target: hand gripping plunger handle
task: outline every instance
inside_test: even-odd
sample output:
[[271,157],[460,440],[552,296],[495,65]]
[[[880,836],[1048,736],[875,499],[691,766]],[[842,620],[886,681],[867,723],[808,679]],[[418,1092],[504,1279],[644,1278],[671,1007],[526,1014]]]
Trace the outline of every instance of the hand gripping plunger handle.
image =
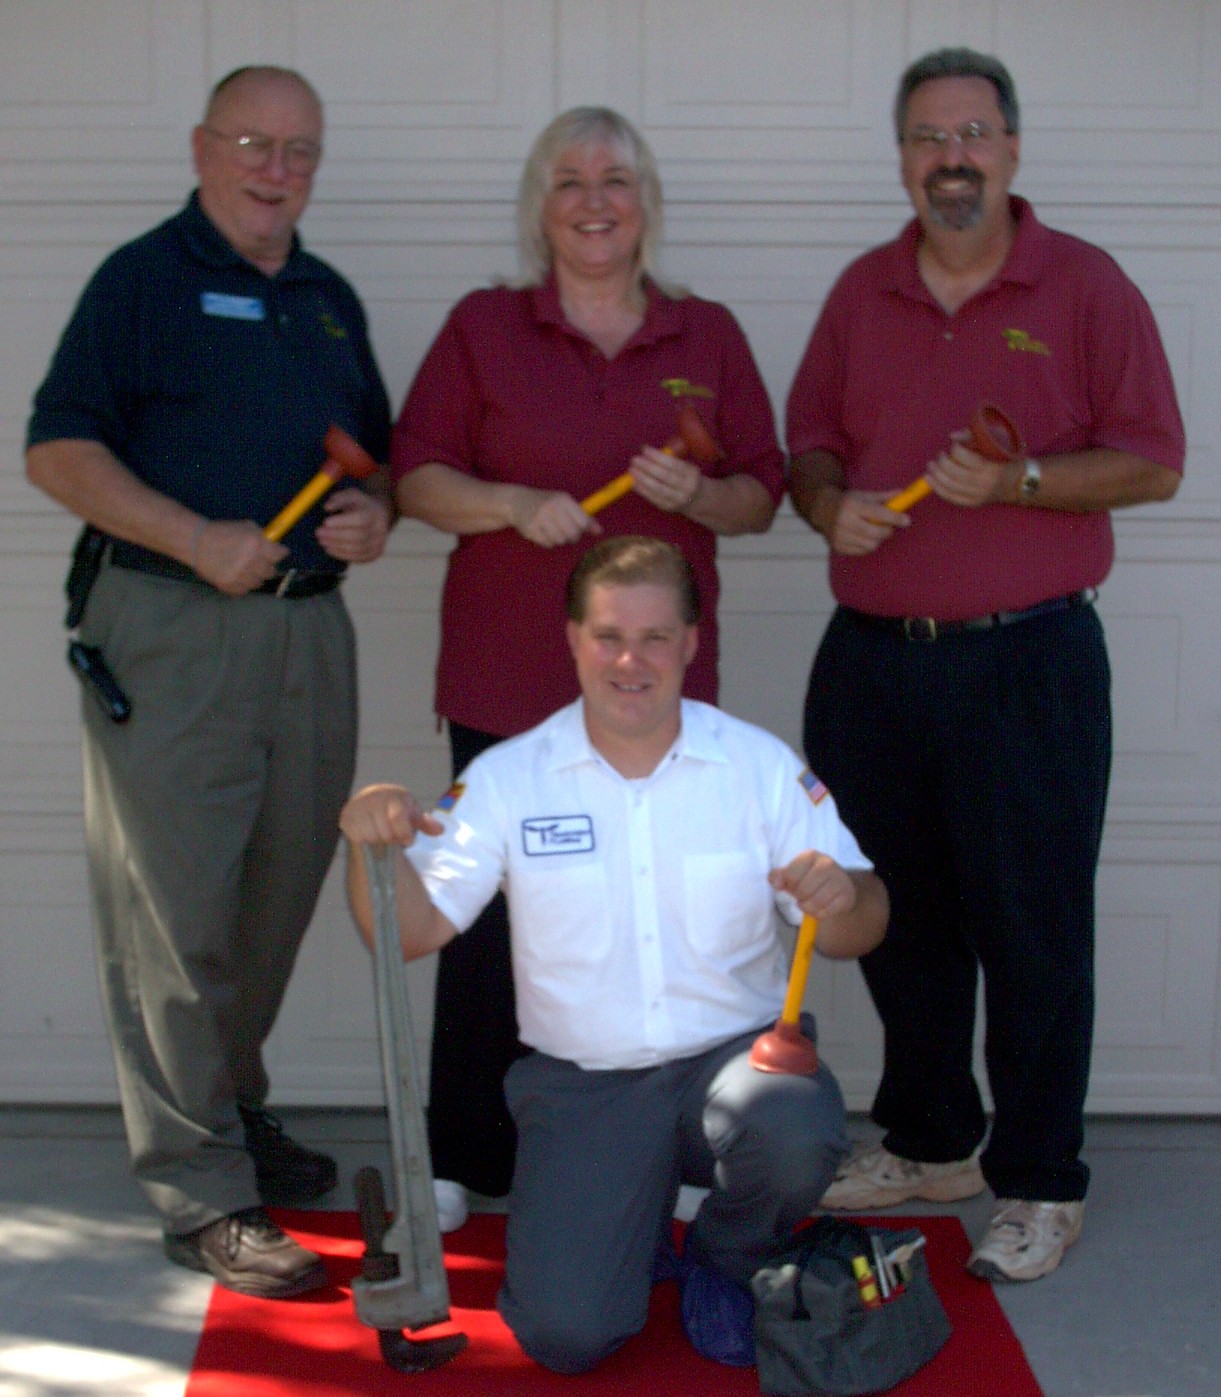
[[[721,459],[724,453],[689,402],[683,401],[678,409],[678,433],[661,448],[667,454],[679,457],[688,456],[704,464],[711,464]],[[586,513],[592,516],[624,496],[633,488],[634,482],[630,472],[625,472],[583,500],[580,505]]]
[[345,478],[364,479],[376,472],[377,464],[373,457],[348,434],[336,424],[332,424],[323,441],[328,458],[314,477],[262,531],[270,541],[278,541],[335,485]]
[[[970,422],[967,446],[991,461],[1004,462],[1021,459],[1025,454],[1025,446],[1021,435],[1016,426],[1004,411],[992,404],[984,403],[977,408]],[[926,477],[921,477],[884,502],[886,507],[896,512],[905,512],[931,492],[931,487]]]

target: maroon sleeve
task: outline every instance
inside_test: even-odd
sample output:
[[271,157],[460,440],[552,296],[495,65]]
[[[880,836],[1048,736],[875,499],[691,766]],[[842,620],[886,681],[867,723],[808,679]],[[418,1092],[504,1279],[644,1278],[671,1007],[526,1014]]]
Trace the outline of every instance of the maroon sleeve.
[[422,362],[407,393],[391,435],[390,468],[395,482],[420,465],[435,461],[468,473],[473,469],[482,398],[476,365],[464,346],[463,322],[470,300],[468,296],[453,309]]
[[726,452],[725,475],[746,474],[758,480],[777,504],[784,493],[784,459],[777,438],[772,405],[745,334],[731,313],[720,306],[724,364],[716,427],[719,443]]
[[1152,312],[1143,295],[1108,254],[1098,254],[1082,325],[1078,361],[1087,377],[1091,416],[1091,445],[1133,453],[1182,474],[1186,447],[1185,432],[1166,354]]
[[851,446],[842,425],[841,392],[845,342],[841,327],[849,295],[842,276],[829,294],[816,321],[786,401],[786,443],[791,458],[813,450],[824,450],[833,454],[847,467]]

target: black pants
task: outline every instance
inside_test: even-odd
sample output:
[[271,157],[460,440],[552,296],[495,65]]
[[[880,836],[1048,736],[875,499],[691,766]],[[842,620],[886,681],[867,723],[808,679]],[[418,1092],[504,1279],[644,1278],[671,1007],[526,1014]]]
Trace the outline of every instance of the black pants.
[[1059,1201],[1083,1198],[1089,1177],[1080,1155],[1094,1013],[1094,889],[1110,764],[1110,675],[1101,626],[1092,606],[1082,606],[1001,627],[921,643],[871,627],[841,610],[833,616],[814,663],[805,709],[805,751],[890,892],[892,911],[887,938],[861,965],[885,1031],[884,1071],[872,1111],[890,1150],[904,1157],[936,1162],[964,1157],[982,1141],[987,1123],[971,1064],[978,974],[983,971],[986,1015],[985,1057],[996,1117],[981,1165],[997,1196]]
[[[434,1177],[455,1180],[478,1192],[495,1197],[507,1193],[512,1179],[517,1135],[505,1101],[503,1083],[508,1067],[527,1051],[519,1042],[511,967],[507,903],[499,893],[471,927],[448,943],[439,956],[431,1056],[428,1128]],[[497,736],[449,723],[452,768],[455,779],[474,757],[503,739]]]

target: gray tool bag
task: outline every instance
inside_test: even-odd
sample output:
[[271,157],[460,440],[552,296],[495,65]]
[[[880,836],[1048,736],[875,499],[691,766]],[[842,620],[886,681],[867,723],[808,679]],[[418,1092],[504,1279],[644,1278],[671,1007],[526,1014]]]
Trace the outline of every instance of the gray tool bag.
[[933,1286],[923,1252],[924,1238],[920,1231],[869,1227],[838,1218],[821,1217],[754,1275],[756,1359],[761,1390],[770,1397],[850,1397],[883,1392],[907,1378],[940,1351],[952,1329]]

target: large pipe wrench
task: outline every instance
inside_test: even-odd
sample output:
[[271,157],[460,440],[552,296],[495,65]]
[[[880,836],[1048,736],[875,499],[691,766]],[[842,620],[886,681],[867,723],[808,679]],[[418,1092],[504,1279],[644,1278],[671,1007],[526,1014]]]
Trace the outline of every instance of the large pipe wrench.
[[395,849],[365,845],[362,849],[368,881],[374,928],[374,974],[381,1057],[388,1118],[395,1207],[393,1222],[388,1219],[381,1175],[372,1165],[359,1170],[354,1181],[365,1251],[359,1276],[353,1279],[354,1304],[359,1321],[377,1330],[382,1354],[388,1365],[402,1372],[424,1372],[441,1366],[468,1346],[465,1334],[451,1334],[416,1340],[403,1335],[403,1329],[419,1329],[449,1320],[449,1295],[438,1221],[396,911],[394,858],[402,855]]

